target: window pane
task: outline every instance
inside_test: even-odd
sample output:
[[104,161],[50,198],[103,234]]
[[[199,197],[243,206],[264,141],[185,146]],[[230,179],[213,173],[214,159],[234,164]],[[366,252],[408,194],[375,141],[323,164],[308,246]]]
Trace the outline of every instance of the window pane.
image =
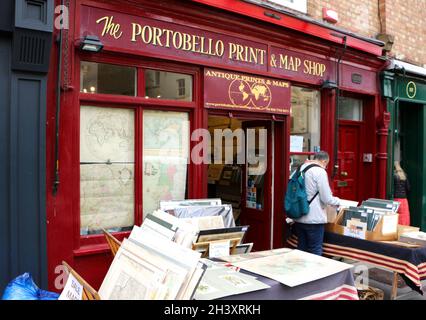
[[160,200],[181,200],[185,199],[187,182],[187,169],[189,146],[189,113],[179,112],[157,111],[145,110],[143,116],[143,213],[144,217],[148,214],[158,209]]
[[290,176],[296,171],[298,167],[304,163],[309,157],[308,155],[292,155],[290,158]]
[[291,123],[291,147],[290,152],[315,152],[320,150],[320,137],[321,123],[320,118],[321,114],[320,97],[319,91],[296,87],[292,87]]
[[130,230],[134,223],[134,111],[128,109],[108,108],[81,106],[80,117],[80,197],[81,235],[101,233],[101,228],[117,231]]
[[339,107],[339,119],[342,120],[363,121],[363,116],[362,112],[363,108],[363,102],[362,100],[344,97],[340,97],[339,102],[340,100]]
[[145,70],[145,81],[146,97],[152,98],[174,100],[193,101],[192,92],[192,84],[193,80],[191,75],[160,71],[152,70]]
[[135,96],[136,90],[136,69],[132,67],[127,67],[101,63],[87,62],[81,62],[80,79],[80,92],[89,93],[111,94],[120,95]]

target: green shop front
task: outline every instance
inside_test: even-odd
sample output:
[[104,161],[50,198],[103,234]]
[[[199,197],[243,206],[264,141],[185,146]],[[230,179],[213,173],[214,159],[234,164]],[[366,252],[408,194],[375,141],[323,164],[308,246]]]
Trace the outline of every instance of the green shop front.
[[394,196],[394,165],[395,161],[399,161],[407,176],[410,186],[408,194],[408,200],[410,208],[411,220],[411,225],[419,227],[424,231],[426,230],[426,69],[414,66],[406,63],[393,61],[389,70],[382,72],[382,88],[383,95],[386,100],[387,108],[391,116],[388,149],[387,197],[392,200]]

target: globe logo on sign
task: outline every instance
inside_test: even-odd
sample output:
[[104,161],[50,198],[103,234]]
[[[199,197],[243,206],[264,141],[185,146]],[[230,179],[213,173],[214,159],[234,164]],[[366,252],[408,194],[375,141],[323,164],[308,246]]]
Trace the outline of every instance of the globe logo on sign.
[[411,99],[415,98],[417,92],[417,88],[415,83],[412,81],[408,83],[406,89],[407,96]]
[[271,90],[266,84],[256,83],[250,86],[250,84],[243,80],[235,80],[230,84],[229,91],[229,96],[231,101],[234,105],[241,106],[248,106],[251,102],[253,106],[261,108],[267,108],[271,104],[272,98]]

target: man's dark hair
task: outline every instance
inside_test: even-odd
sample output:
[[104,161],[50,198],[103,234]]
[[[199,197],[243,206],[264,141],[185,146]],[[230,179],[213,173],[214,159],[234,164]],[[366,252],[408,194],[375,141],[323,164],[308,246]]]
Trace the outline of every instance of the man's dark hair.
[[330,157],[329,159],[329,155],[328,153],[324,151],[320,151],[320,152],[315,153],[314,158],[314,160],[325,161],[323,160],[328,161],[329,161]]

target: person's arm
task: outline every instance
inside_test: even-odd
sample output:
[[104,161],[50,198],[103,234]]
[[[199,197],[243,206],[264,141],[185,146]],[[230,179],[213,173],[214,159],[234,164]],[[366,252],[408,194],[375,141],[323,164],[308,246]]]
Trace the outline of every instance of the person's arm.
[[321,170],[319,175],[318,176],[317,184],[319,193],[320,201],[326,205],[339,206],[340,204],[340,199],[336,197],[333,197],[333,196],[329,183],[327,174],[325,170]]

